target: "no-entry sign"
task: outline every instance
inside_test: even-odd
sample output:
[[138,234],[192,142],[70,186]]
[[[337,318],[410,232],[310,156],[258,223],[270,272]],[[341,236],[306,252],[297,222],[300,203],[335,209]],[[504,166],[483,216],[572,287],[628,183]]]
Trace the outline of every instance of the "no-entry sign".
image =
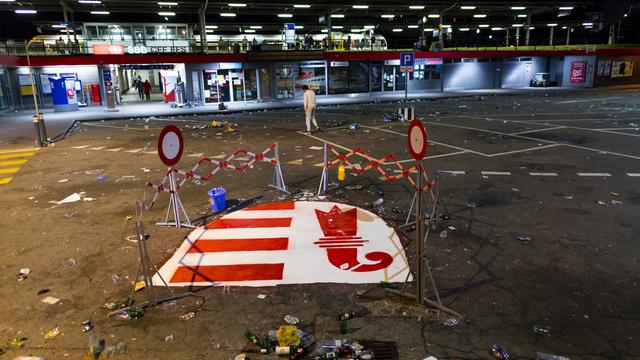
[[427,148],[427,138],[426,131],[423,124],[420,120],[415,119],[410,122],[408,130],[408,145],[409,151],[415,160],[420,161],[423,159],[426,154]]
[[183,138],[180,130],[175,125],[169,125],[164,127],[159,136],[158,141],[158,153],[161,160],[166,166],[174,166],[180,159],[183,152]]

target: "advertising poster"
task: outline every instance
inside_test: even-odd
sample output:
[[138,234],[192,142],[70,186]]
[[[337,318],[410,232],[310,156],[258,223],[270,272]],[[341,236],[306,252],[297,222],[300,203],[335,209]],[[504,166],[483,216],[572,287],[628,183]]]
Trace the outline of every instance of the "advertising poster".
[[633,61],[613,61],[611,67],[611,78],[626,77],[631,77],[633,73]]
[[573,61],[571,63],[570,78],[570,82],[573,83],[585,83],[586,75],[586,68],[587,62],[585,61]]

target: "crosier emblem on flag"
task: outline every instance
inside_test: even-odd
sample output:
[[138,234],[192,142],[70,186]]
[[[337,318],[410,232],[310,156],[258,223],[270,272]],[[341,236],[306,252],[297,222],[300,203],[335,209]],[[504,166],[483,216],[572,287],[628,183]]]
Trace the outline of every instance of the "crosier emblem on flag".
[[331,283],[377,283],[381,281],[402,282],[410,278],[408,262],[401,243],[394,229],[377,215],[364,209],[331,202],[303,201],[285,201],[257,205],[222,216],[191,232],[171,257],[167,260],[153,279],[154,285],[162,285],[159,275],[167,281],[169,286],[204,286],[221,285],[244,286],[272,286],[286,284]]
[[393,261],[393,257],[385,252],[371,252],[365,255],[365,258],[376,263],[370,264],[361,264],[358,259],[358,248],[363,246],[369,240],[363,240],[357,234],[357,207],[343,212],[336,205],[328,212],[324,212],[315,208],[315,212],[325,237],[323,237],[314,243],[320,247],[325,249],[330,263],[339,269],[360,272],[365,272],[381,270],[389,266]]

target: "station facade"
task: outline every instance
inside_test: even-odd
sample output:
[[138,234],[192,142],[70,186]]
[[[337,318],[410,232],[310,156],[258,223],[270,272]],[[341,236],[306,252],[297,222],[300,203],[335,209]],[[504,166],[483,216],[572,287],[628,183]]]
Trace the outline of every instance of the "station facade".
[[[319,97],[376,97],[384,94],[419,93],[486,89],[525,88],[534,85],[583,88],[617,85],[640,84],[640,70],[634,72],[633,65],[640,60],[640,49],[603,49],[588,53],[584,51],[489,51],[467,52],[416,52],[412,72],[406,72],[400,64],[400,52],[392,51],[329,52],[317,51],[261,51],[242,54],[156,54],[152,53],[109,55],[89,54],[83,55],[33,56],[28,60],[22,56],[0,56],[0,111],[33,108],[32,77],[36,88],[36,97],[43,108],[54,107],[50,78],[65,77],[74,79],[77,102],[83,106],[104,106],[110,98],[120,106],[132,102],[146,100],[137,91],[138,81],[149,82],[154,100],[189,106],[217,106],[221,103],[286,101],[301,99],[304,84],[313,89]],[[531,80],[545,78],[544,83],[535,83]],[[29,60],[33,77],[29,74]]]

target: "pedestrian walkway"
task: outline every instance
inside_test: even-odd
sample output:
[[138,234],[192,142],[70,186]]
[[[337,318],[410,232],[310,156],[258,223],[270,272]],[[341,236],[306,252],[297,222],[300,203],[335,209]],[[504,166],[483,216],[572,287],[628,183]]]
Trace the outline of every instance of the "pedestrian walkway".
[[38,148],[19,148],[17,149],[0,149],[0,185],[6,185],[12,182],[13,178],[13,175],[20,171],[20,167],[28,162],[30,157],[34,155]]

